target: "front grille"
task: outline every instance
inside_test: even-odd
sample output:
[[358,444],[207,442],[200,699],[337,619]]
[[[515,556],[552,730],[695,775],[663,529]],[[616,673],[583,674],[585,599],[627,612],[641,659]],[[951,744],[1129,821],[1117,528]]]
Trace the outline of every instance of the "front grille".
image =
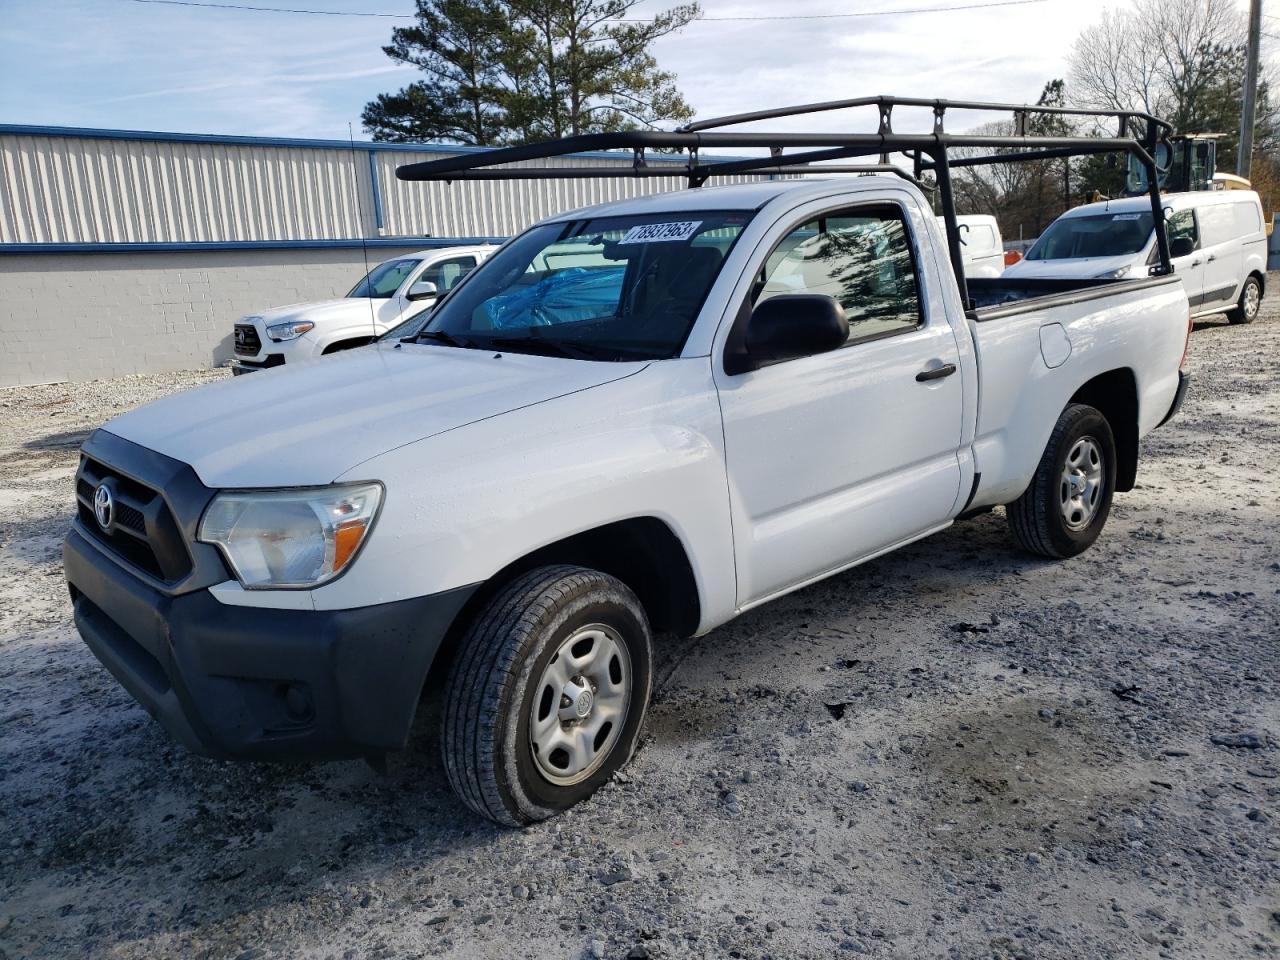
[[[166,583],[176,582],[191,573],[192,563],[180,530],[167,504],[159,492],[88,456],[82,456],[75,484],[79,519],[85,532],[134,567],[151,577]],[[110,486],[113,502],[113,516],[107,530],[98,521],[94,507],[94,499],[98,486]]]
[[261,341],[256,328],[251,324],[236,323],[234,327],[234,350],[237,354],[247,356],[255,356],[261,351]]

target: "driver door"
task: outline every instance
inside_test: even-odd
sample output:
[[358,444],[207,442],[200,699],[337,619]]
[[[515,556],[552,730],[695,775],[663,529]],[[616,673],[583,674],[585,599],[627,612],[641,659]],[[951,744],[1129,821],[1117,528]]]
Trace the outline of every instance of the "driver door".
[[784,293],[817,293],[836,297],[850,322],[850,336],[844,347],[730,376],[717,364],[716,381],[721,403],[733,518],[739,606],[749,606],[945,523],[958,497],[961,472],[958,455],[962,432],[962,398],[958,344],[943,312],[929,313],[920,278],[920,262],[907,213],[898,203],[879,203],[838,209],[796,225],[761,261],[753,302]]

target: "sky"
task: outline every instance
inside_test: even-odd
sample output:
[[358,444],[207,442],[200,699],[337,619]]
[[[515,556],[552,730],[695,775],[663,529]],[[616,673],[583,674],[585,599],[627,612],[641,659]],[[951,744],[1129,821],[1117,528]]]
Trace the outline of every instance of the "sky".
[[[347,139],[349,123],[357,140],[363,139],[359,118],[363,105],[379,93],[395,90],[416,79],[416,70],[392,63],[381,50],[393,28],[409,19],[293,14],[113,0],[0,0],[0,122],[199,133]],[[659,65],[676,73],[681,90],[701,118],[794,103],[882,94],[1021,102],[1034,101],[1046,80],[1064,76],[1072,40],[1106,8],[1123,6],[1130,0],[1035,0],[1021,5],[911,14],[902,11],[971,3],[975,0],[726,0],[702,0],[706,16],[788,16],[788,20],[698,22],[655,45]],[[413,0],[237,0],[250,5],[397,14],[410,12]],[[807,16],[858,11],[889,14],[848,19],[802,19]],[[671,5],[673,0],[644,0],[636,14],[653,13]]]

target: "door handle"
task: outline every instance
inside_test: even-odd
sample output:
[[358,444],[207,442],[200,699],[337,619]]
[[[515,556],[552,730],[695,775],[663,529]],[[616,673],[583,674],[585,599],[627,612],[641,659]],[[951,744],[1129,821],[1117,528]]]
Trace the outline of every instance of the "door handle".
[[1207,258],[1207,262],[1213,262],[1217,259],[1216,255],[1209,255]]
[[1193,267],[1201,265],[1201,261],[1199,260],[1193,260],[1190,265]]
[[948,377],[956,372],[957,368],[955,364],[948,363],[936,368],[922,371],[918,373],[915,378],[917,382],[927,382],[942,379]]

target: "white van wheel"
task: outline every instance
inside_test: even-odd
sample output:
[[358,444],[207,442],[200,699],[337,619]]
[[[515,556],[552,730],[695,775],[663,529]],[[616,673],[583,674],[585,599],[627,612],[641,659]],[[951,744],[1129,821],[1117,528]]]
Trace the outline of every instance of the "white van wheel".
[[1259,313],[1262,292],[1261,285],[1256,277],[1251,276],[1246,279],[1236,307],[1227,313],[1229,320],[1232,324],[1244,324],[1251,323]]

